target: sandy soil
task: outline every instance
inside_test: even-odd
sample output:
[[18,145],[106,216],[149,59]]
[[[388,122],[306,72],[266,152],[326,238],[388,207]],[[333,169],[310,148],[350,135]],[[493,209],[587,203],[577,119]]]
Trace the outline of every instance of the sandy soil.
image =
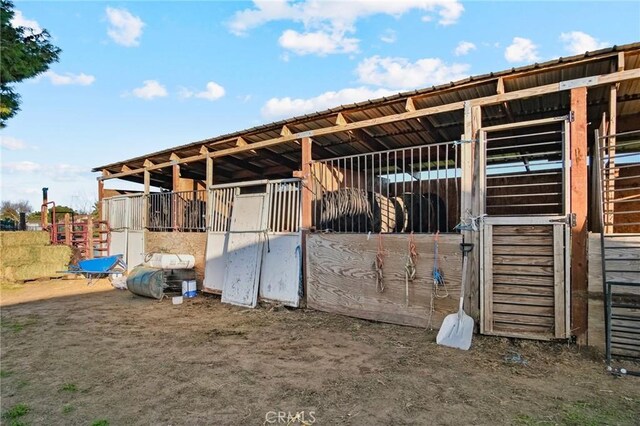
[[[307,424],[399,425],[404,424],[595,424],[640,424],[640,378],[618,378],[605,373],[603,363],[590,353],[567,346],[476,336],[471,350],[467,352],[436,346],[434,332],[365,321],[312,311],[269,307],[251,310],[222,305],[217,297],[199,297],[179,305],[137,297],[125,291],[112,290],[105,280],[88,288],[83,280],[62,280],[1,287],[1,406],[4,424],[117,425],[152,425],[286,424],[286,419],[269,412],[302,413]],[[25,404],[27,413],[19,417],[15,415],[18,404]],[[526,363],[512,362],[520,356]]]

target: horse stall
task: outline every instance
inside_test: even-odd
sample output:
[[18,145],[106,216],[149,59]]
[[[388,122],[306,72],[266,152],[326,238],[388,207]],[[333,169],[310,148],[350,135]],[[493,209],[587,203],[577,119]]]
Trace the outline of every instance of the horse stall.
[[126,194],[103,199],[102,210],[102,217],[109,225],[109,234],[110,242],[108,255],[121,254],[128,267],[128,270],[143,262],[145,250],[145,229],[146,225],[144,219],[144,194]]
[[203,287],[206,292],[222,295],[222,301],[242,306],[255,307],[258,299],[277,302],[296,308],[300,302],[302,277],[301,272],[302,255],[300,221],[300,179],[281,179],[244,182],[211,186],[209,194],[210,200],[209,212],[211,225],[207,233],[206,264]]
[[314,232],[307,234],[306,241],[307,302],[310,308],[373,320],[422,327],[438,328],[445,315],[456,309],[460,293],[461,273],[460,235],[456,229],[460,215],[460,151],[458,142],[447,142],[315,161],[311,166],[312,179]]

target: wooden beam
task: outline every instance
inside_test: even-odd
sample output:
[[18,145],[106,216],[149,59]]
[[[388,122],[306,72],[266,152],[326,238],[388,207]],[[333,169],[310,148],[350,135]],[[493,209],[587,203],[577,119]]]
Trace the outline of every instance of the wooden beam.
[[151,180],[151,173],[146,169],[144,170],[143,179],[144,191],[143,204],[142,219],[143,227],[145,230],[149,222],[148,218],[150,201],[149,199]]
[[131,171],[131,168],[126,165],[122,165],[121,170],[121,172],[126,172]]
[[104,181],[102,180],[98,180],[98,216],[99,220],[103,220],[103,209],[102,202],[104,198]]
[[301,221],[302,229],[307,232],[312,227],[312,203],[313,195],[312,191],[313,179],[311,175],[312,151],[313,147],[311,138],[306,137],[301,140],[301,160],[302,182],[302,188]]
[[[496,92],[499,96],[506,93],[504,85],[504,78],[500,77],[497,82]],[[507,117],[510,122],[514,122],[513,116],[511,112],[511,110],[507,102],[503,102],[502,107]]]
[[[579,87],[590,87],[603,85],[640,78],[640,68],[608,74],[550,84],[532,88],[509,92],[504,94],[494,95],[432,107],[360,121],[343,125],[337,125],[298,133],[253,143],[243,147],[234,147],[210,153],[215,158],[247,151],[266,148],[297,140],[306,137],[314,137],[385,124],[418,118],[440,113],[456,111],[464,108],[465,102],[469,102],[471,106],[484,106],[497,104],[512,100],[529,98],[568,90]],[[201,154],[176,160],[177,164],[204,160],[205,156]],[[141,174],[142,170],[135,170],[131,172],[113,174],[110,178],[118,178],[134,172]],[[172,162],[154,165],[153,170],[169,166]]]
[[143,164],[144,168],[149,168],[154,166],[154,163],[147,159],[146,159]]
[[289,128],[288,126],[284,125],[283,126],[280,133],[281,136],[289,136],[293,135],[293,134]]
[[[354,137],[357,142],[361,143],[367,147],[376,150],[385,150],[389,149],[388,146],[383,143],[375,138],[370,134],[363,129],[355,129],[347,131],[347,133],[350,137]],[[336,125],[343,126],[347,125],[351,120],[348,120],[345,114],[339,113],[336,120]]]
[[588,306],[587,289],[588,274],[587,269],[587,235],[587,212],[588,208],[587,195],[588,180],[587,167],[587,87],[571,89],[571,109],[574,118],[570,125],[570,212],[576,215],[576,226],[571,228],[571,277],[570,281],[571,289],[571,332],[576,336],[578,344],[583,345],[587,343]]
[[[461,179],[462,190],[461,211],[462,219],[468,222],[470,215],[476,217],[482,214],[483,183],[479,181],[478,176],[479,165],[476,150],[480,149],[478,139],[478,132],[481,127],[481,106],[473,106],[469,101],[465,106],[465,112],[464,119],[465,127],[464,141],[474,141],[462,143],[461,154],[463,175]],[[474,248],[468,255],[468,271],[465,280],[465,311],[476,320],[476,324],[479,324],[480,314],[480,263],[481,259],[480,252],[482,248],[480,242],[480,232],[463,231],[465,242],[474,244]]]

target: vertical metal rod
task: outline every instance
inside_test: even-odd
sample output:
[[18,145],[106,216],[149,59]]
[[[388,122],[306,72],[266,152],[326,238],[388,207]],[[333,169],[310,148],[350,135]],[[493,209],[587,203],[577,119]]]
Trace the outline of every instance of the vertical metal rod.
[[436,185],[437,197],[438,197],[436,205],[436,225],[438,232],[440,229],[440,186],[440,152],[439,146],[436,146]]
[[419,183],[418,181],[419,189],[418,193],[419,207],[419,216],[418,220],[419,226],[419,232],[422,233],[423,231],[423,218],[422,213],[423,215],[422,204],[423,199],[422,176],[423,176],[422,171],[422,149],[421,146],[418,150],[419,172],[418,177],[419,175]]
[[[365,199],[367,199],[368,181],[368,159],[370,156],[370,154],[366,154],[368,155],[364,157],[364,193]],[[365,224],[364,228],[365,232],[369,229],[368,227],[369,223],[369,219],[368,215],[365,214]]]
[[[350,159],[350,175],[351,179],[350,184],[350,186],[353,190],[354,184],[353,163],[353,155]],[[354,227],[354,215],[351,215],[351,230],[352,232],[355,230]]]
[[459,145],[454,145],[455,161],[454,159],[455,175],[455,191],[456,195],[455,216],[456,221],[460,219],[460,207],[461,195],[459,190],[460,186],[459,181],[458,183],[459,177],[458,170],[458,149]]
[[428,174],[427,172],[428,180],[428,184],[427,215],[427,231],[432,233],[433,229],[431,225],[431,220],[433,212],[432,193],[431,182],[432,184],[431,165],[431,146],[427,147],[428,163]]
[[[360,165],[361,159],[364,157],[358,157],[356,162],[357,168],[357,172],[356,170],[357,176],[357,181],[358,185],[357,186],[358,194],[361,194],[361,178]],[[362,232],[361,225],[362,227],[362,215],[359,215],[358,222],[358,231],[356,232]]]
[[386,170],[385,174],[386,178],[386,196],[387,200],[386,205],[387,215],[386,219],[387,229],[386,227],[388,233],[389,229],[388,225],[390,222],[390,193],[389,195],[390,187],[389,176],[390,162],[389,153],[387,150],[386,157]]
[[448,188],[449,180],[449,146],[445,144],[445,194],[446,202],[445,200],[446,212],[446,222],[445,220],[446,228],[446,232],[450,231],[449,224],[449,192]]

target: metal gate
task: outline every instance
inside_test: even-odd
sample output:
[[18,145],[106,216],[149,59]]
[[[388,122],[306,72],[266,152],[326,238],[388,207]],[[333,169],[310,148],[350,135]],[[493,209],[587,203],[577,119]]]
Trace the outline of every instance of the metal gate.
[[[213,185],[209,191],[209,223],[207,239],[204,286],[205,291],[222,295],[225,300],[225,282],[240,274],[241,270],[236,270],[238,251],[236,246],[242,239],[251,238],[253,242],[240,244],[245,246],[250,245],[261,246],[260,256],[252,259],[250,264],[245,263],[241,266],[247,271],[257,271],[259,278],[258,295],[260,299],[277,301],[286,305],[298,307],[300,298],[301,278],[300,181],[296,179],[272,180],[246,182],[239,184]],[[257,207],[247,206],[258,197],[263,197],[264,216],[261,213],[259,223]]]
[[569,225],[572,217],[569,211],[569,117],[555,118],[482,128],[479,132],[479,197],[484,218],[480,236],[481,320],[481,332],[485,334],[546,340],[569,337],[569,252],[570,242]]
[[108,221],[111,241],[110,246],[110,255],[118,254],[122,254],[129,270],[143,262],[144,258],[144,195],[139,194],[107,198],[103,200],[103,220]]
[[[611,365],[613,359],[627,359],[640,360],[640,159],[640,131],[636,131],[600,137],[596,130],[596,160],[599,184],[601,229],[601,252],[603,287],[605,310],[605,335],[607,364]],[[632,374],[640,375],[637,371]]]

